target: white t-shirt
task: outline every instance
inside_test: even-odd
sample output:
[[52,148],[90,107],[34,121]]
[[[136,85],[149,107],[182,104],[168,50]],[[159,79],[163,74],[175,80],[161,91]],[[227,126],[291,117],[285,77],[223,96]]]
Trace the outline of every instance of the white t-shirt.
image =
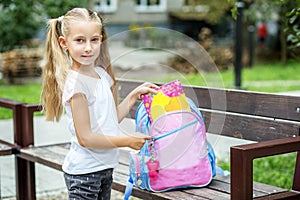
[[88,102],[88,106],[90,117],[91,129],[93,133],[102,133],[106,135],[118,136],[120,133],[115,104],[113,96],[110,88],[113,82],[108,73],[102,67],[96,67],[95,69],[100,78],[95,78],[84,75],[72,70],[70,70],[65,83],[62,100],[68,120],[68,128],[72,135],[70,151],[67,154],[62,167],[63,171],[69,174],[82,174],[89,173],[116,167],[118,163],[119,152],[117,148],[101,150],[93,149],[89,149],[81,146],[77,140],[69,101],[72,96],[77,93],[81,93],[85,95]]

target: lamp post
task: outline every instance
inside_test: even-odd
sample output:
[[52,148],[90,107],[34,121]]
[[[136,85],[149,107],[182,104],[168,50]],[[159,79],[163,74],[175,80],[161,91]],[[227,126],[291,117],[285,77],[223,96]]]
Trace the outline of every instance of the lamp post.
[[239,1],[238,3],[237,1],[237,10],[236,29],[235,34],[236,32],[235,39],[235,57],[234,64],[235,82],[235,88],[240,89],[241,87],[241,75],[242,67],[242,63],[243,39],[243,11],[244,3]]

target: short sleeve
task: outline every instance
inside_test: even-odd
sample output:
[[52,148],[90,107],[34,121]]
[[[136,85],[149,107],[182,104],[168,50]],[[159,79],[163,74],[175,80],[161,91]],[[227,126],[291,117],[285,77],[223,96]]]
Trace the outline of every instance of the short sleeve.
[[63,105],[71,99],[74,94],[81,93],[87,95],[87,90],[86,90],[84,82],[79,77],[77,73],[74,73],[70,72],[66,80],[63,93],[62,100]]

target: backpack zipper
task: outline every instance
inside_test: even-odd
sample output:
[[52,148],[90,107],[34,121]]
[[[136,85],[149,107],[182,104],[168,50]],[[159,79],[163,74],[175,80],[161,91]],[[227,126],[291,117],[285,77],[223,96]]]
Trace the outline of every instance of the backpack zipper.
[[192,125],[198,122],[198,119],[195,119],[195,120],[189,123],[182,126],[171,131],[161,135],[157,136],[151,139],[154,141],[158,140],[173,134],[179,131]]

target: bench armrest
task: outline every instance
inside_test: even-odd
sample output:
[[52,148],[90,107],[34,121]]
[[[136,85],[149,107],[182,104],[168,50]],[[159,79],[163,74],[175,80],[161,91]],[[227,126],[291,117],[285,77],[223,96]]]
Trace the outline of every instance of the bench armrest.
[[3,140],[0,139],[0,156],[8,155],[17,154],[20,152],[20,147],[17,145],[16,144],[12,144]]
[[[231,199],[253,199],[253,159],[258,158],[269,156],[277,155],[291,152],[300,151],[300,136],[295,137],[266,141],[250,144],[242,145],[231,147],[230,152],[231,181]],[[299,176],[299,169],[297,174],[295,169],[295,176]],[[296,164],[297,168],[299,168],[299,164]],[[299,154],[298,159],[299,161]]]

